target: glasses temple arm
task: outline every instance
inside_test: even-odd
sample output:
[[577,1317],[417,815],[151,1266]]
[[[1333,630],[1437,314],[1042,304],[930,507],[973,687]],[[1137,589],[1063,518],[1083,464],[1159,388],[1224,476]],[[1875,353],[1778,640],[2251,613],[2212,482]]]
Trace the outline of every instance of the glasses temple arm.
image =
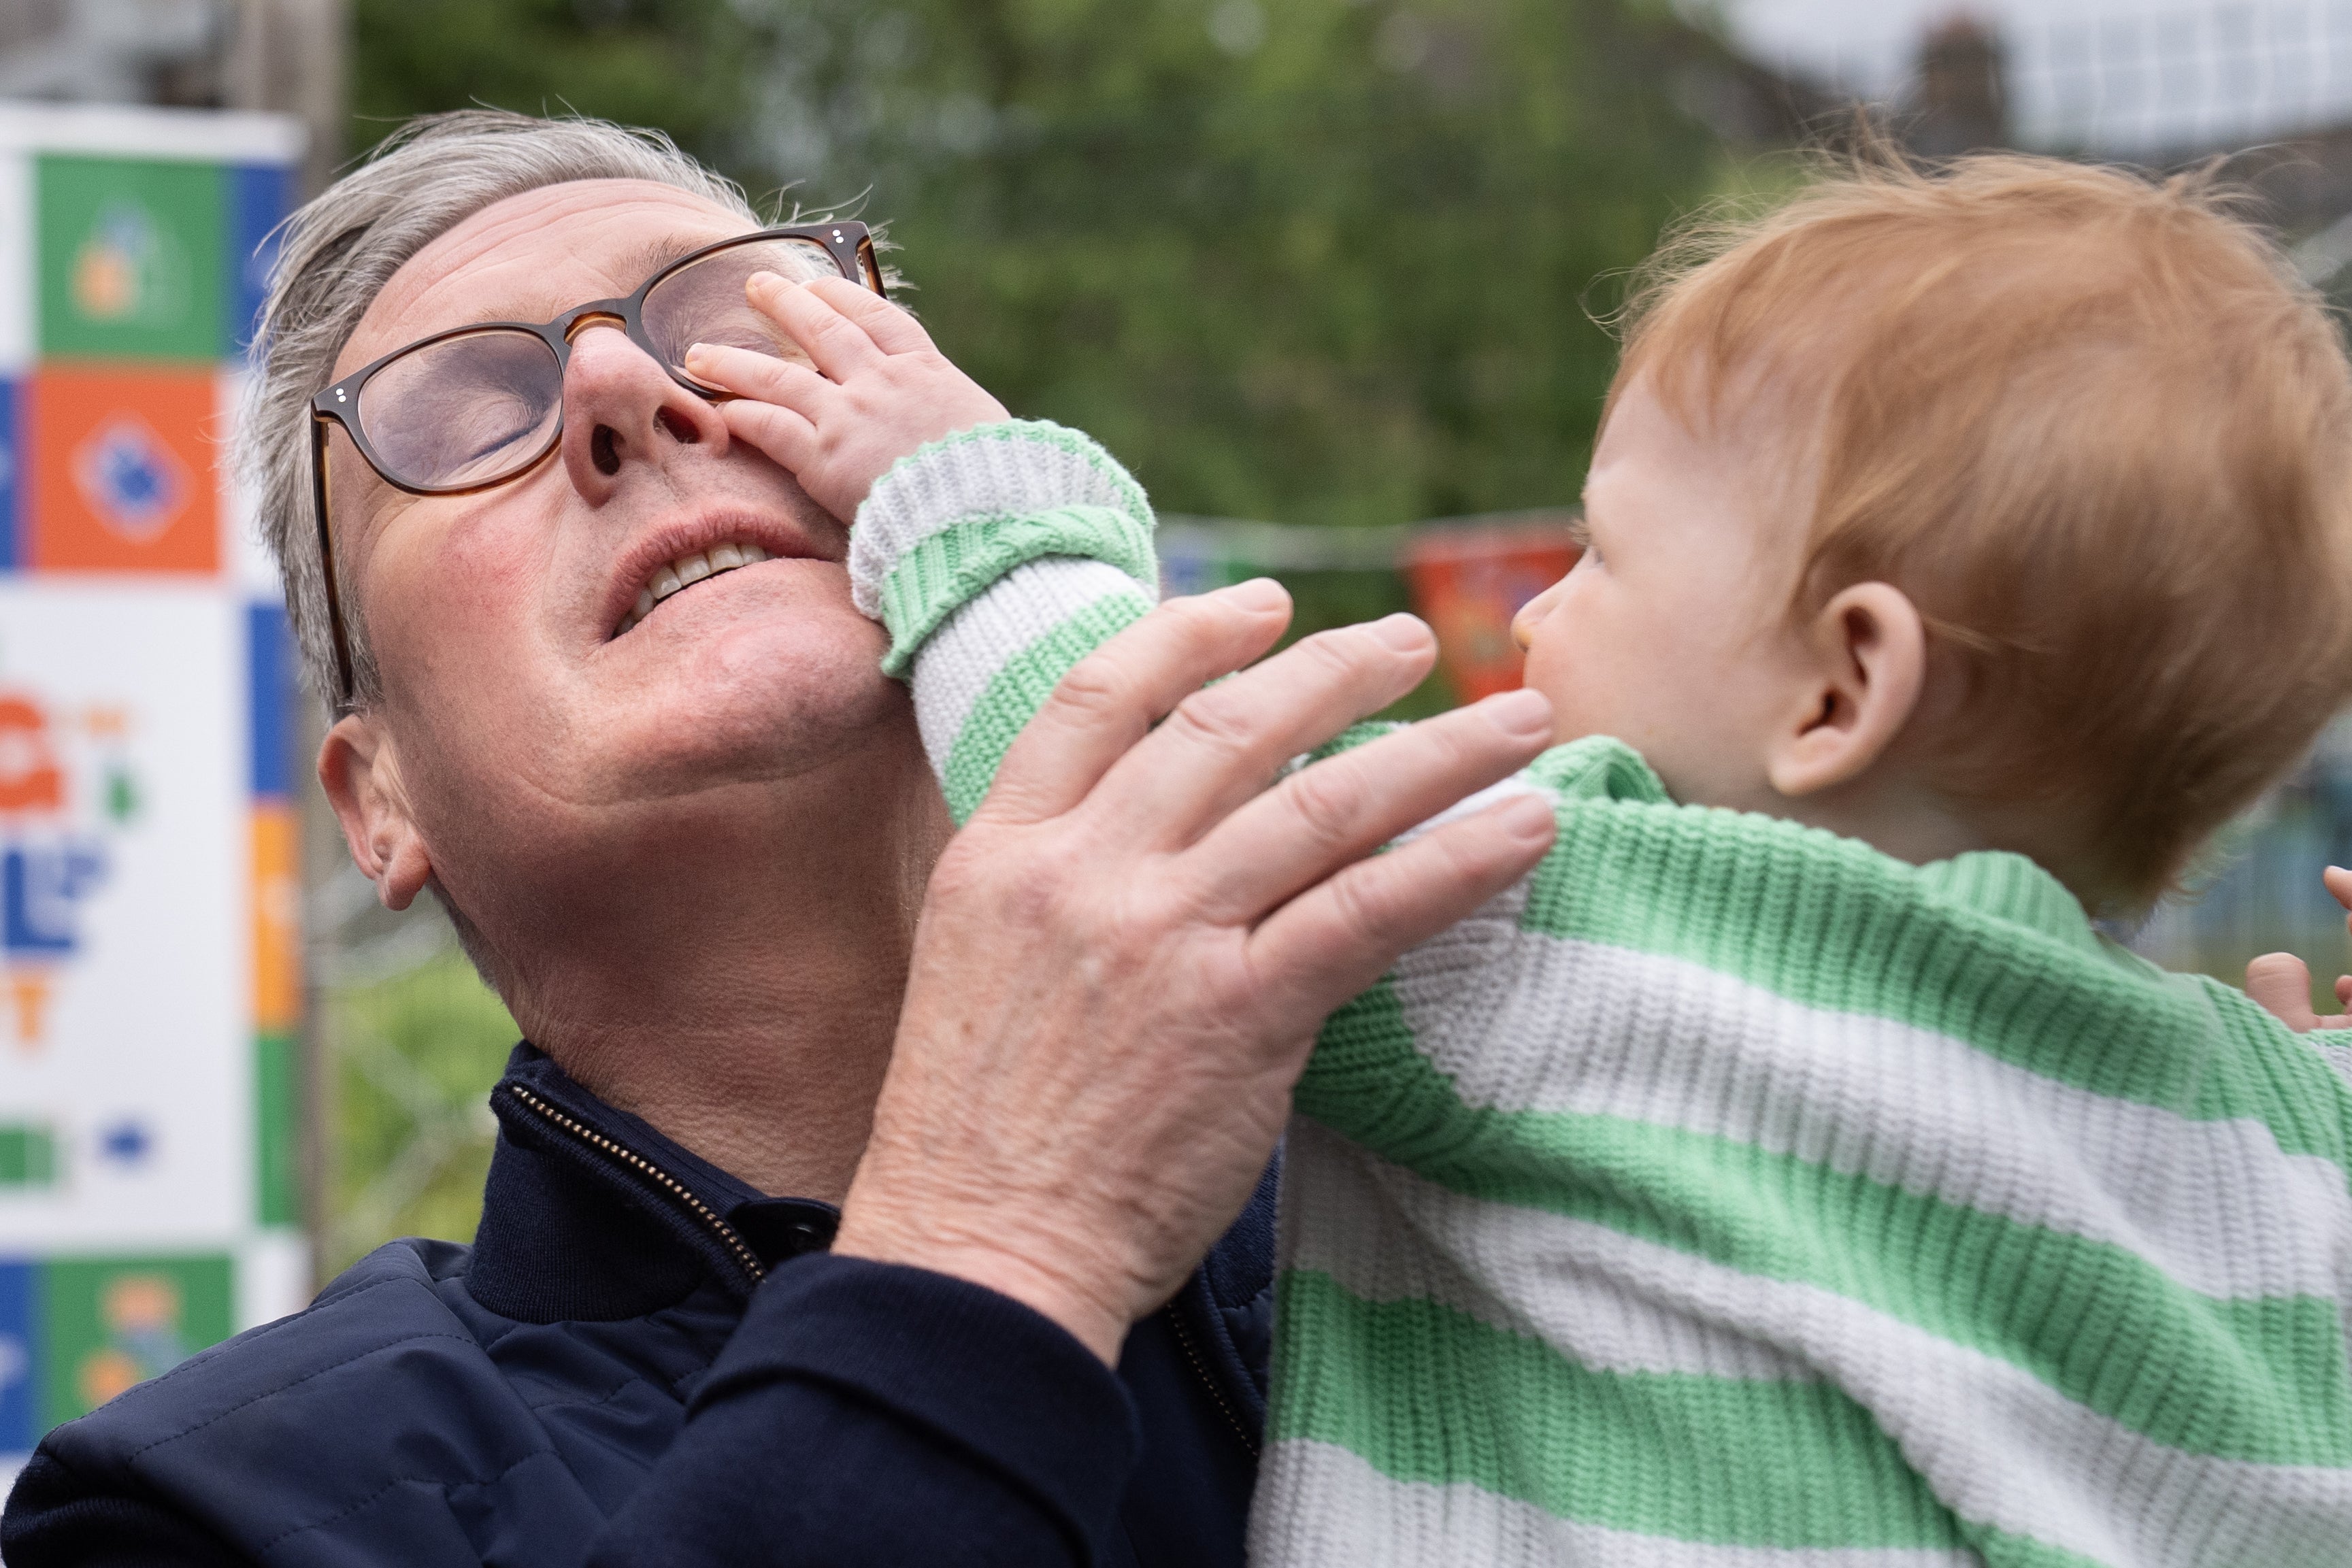
[[338,576],[329,521],[327,468],[330,416],[312,410],[312,487],[320,559],[323,575],[327,611],[337,664],[337,712],[347,712],[352,705],[355,686],[354,672],[341,605]]

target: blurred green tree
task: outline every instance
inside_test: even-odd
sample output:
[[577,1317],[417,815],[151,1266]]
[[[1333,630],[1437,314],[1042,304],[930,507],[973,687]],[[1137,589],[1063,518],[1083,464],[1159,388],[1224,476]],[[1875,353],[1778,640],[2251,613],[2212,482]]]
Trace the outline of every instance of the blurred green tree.
[[1084,426],[1121,455],[1167,510],[1313,522],[1379,523],[1573,500],[1614,350],[1587,310],[1614,298],[1608,279],[1641,258],[1668,219],[1716,188],[1723,168],[1720,140],[1676,102],[1712,43],[1653,0],[359,0],[355,96],[366,137],[407,113],[477,101],[656,123],[759,192],[784,185],[808,205],[852,204],[889,227],[914,304],[946,350],[1021,413]]

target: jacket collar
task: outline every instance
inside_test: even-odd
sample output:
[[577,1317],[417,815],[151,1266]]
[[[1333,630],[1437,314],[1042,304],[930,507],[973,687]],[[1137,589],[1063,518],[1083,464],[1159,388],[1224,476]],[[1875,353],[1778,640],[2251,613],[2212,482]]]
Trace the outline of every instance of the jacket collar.
[[769,1270],[786,1259],[829,1246],[839,1215],[832,1205],[811,1199],[767,1197],[661,1134],[645,1121],[601,1102],[528,1041],[518,1044],[490,1101],[500,1125],[467,1278],[467,1292],[493,1313],[530,1322],[608,1321],[646,1315],[710,1285],[743,1301]]

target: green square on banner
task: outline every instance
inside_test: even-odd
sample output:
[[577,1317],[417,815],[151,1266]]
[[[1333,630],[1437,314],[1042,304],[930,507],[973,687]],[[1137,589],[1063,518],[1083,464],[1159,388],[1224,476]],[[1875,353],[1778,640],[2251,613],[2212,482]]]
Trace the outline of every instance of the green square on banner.
[[78,1418],[133,1385],[165,1372],[188,1356],[229,1336],[232,1324],[232,1261],[223,1255],[52,1258],[40,1268],[41,1427]]
[[37,162],[36,239],[38,252],[39,352],[46,357],[212,361],[230,352],[224,309],[227,292],[224,172],[218,166],[187,162],[45,155]]

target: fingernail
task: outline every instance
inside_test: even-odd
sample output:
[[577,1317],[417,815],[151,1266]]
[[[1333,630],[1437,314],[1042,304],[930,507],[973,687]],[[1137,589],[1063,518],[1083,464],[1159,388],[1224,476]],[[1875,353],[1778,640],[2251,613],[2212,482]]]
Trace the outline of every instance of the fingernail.
[[1493,695],[1477,705],[1489,722],[1507,734],[1521,737],[1549,734],[1552,721],[1550,703],[1541,693],[1526,687]]
[[1428,627],[1417,616],[1399,612],[1370,624],[1369,630],[1383,643],[1399,652],[1418,652],[1426,647],[1431,638]]
[[1528,795],[1515,798],[1496,810],[1496,817],[1500,825],[1515,838],[1528,841],[1549,838],[1557,830],[1554,809],[1549,800],[1542,796]]
[[707,361],[710,354],[709,346],[699,341],[689,346],[684,357],[684,362],[688,369],[692,369],[698,361]]
[[1231,602],[1243,609],[1252,611],[1268,611],[1281,608],[1287,602],[1288,595],[1278,581],[1269,577],[1259,577],[1226,588],[1219,591]]

